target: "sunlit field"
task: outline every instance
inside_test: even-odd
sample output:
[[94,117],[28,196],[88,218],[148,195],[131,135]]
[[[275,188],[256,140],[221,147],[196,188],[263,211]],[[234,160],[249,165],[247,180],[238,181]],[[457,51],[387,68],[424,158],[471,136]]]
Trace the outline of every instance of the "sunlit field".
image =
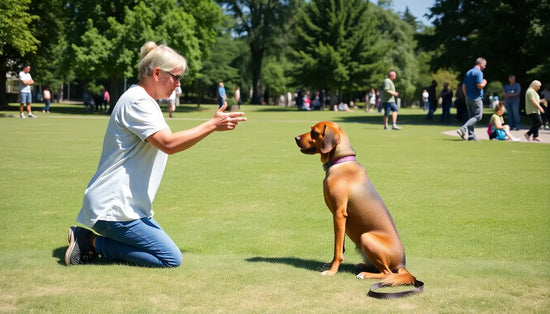
[[[550,145],[516,142],[481,141],[470,143],[442,133],[458,126],[427,123],[420,109],[401,109],[399,119],[402,131],[383,131],[381,114],[359,110],[348,112],[304,112],[272,106],[240,106],[249,119],[232,132],[215,133],[187,151],[169,157],[165,174],[154,203],[155,217],[183,251],[183,265],[173,269],[153,269],[122,265],[99,264],[66,267],[62,259],[67,246],[67,228],[74,224],[81,205],[84,190],[97,167],[108,115],[87,113],[79,106],[53,104],[49,116],[36,110],[37,119],[19,119],[17,111],[0,111],[0,312],[125,312],[276,312],[333,312],[496,313],[548,313],[550,309],[550,226],[549,203]],[[344,263],[335,277],[323,277],[318,268],[332,259],[333,235],[331,214],[324,204],[322,192],[323,169],[319,157],[301,154],[294,141],[296,135],[309,131],[310,126],[323,119],[337,122],[347,133],[361,163],[391,212],[406,250],[408,270],[426,285],[424,293],[398,300],[377,300],[367,296],[368,287],[376,281],[355,279],[356,266],[361,260],[348,238]],[[217,105],[186,105],[179,107],[174,119],[167,120],[173,131],[189,128],[211,117]]]

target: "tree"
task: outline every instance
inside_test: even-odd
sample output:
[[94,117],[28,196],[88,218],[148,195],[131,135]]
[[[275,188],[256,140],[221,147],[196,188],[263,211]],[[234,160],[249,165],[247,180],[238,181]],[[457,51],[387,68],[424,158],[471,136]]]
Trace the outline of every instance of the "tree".
[[198,94],[198,105],[200,106],[201,101],[205,93],[216,98],[218,87],[218,83],[223,80],[228,93],[233,89],[232,85],[237,86],[240,80],[238,70],[232,66],[233,60],[238,57],[240,51],[240,47],[239,43],[231,38],[229,33],[224,30],[220,30],[210,55],[203,61],[201,70],[194,81],[194,86],[193,90]]
[[373,13],[369,11],[369,5],[367,1],[359,0],[313,0],[301,9],[298,13],[295,30],[296,37],[294,42],[292,55],[294,63],[293,77],[297,85],[309,88],[322,88],[330,91],[334,95],[338,92],[364,91],[371,86],[377,86],[381,80],[381,74],[387,66],[382,60],[383,56],[383,48],[379,43],[380,38],[375,29],[375,18]]
[[[389,67],[397,72],[396,86],[402,99],[406,104],[410,104],[415,98],[414,95],[419,73],[419,65],[416,52],[415,54],[416,44],[414,37],[415,31],[411,25],[404,21],[395,13],[388,9],[376,6],[373,6],[373,15],[377,17],[376,29],[381,35],[381,41],[384,48],[384,61]],[[379,80],[382,81],[389,69],[387,67]]]
[[405,11],[402,13],[401,18],[403,21],[410,25],[413,29],[413,30],[418,31],[420,27],[421,23],[417,19],[410,11],[408,6],[406,6]]
[[433,34],[426,34],[419,37],[420,43],[425,49],[438,51],[432,62],[432,71],[441,68],[451,68],[461,73],[472,67],[476,58],[481,56],[487,58],[488,66],[484,73],[488,81],[495,80],[505,81],[509,73],[514,73],[521,84],[528,84],[532,79],[550,77],[550,54],[546,53],[550,48],[550,0],[526,0],[522,1],[508,0],[485,0],[477,1],[455,0],[437,0],[430,10],[429,18],[433,21],[434,29]]
[[289,20],[293,14],[293,10],[298,6],[301,1],[293,0],[217,0],[223,7],[237,22],[233,30],[237,36],[246,39],[249,47],[251,58],[252,83],[253,91],[251,103],[256,104],[261,103],[261,75],[263,59],[267,49],[277,49],[281,36],[288,28]]
[[28,13],[30,0],[4,0],[0,2],[0,40],[0,107],[8,107],[8,102],[6,88],[6,74],[11,71],[14,71],[26,57],[30,54],[36,53],[40,41],[32,34],[30,25],[34,21],[38,19],[38,16]]
[[140,48],[148,39],[160,43],[165,43],[186,57],[188,61],[189,71],[184,84],[193,80],[201,69],[203,57],[207,55],[215,40],[215,30],[221,19],[221,9],[209,0],[180,1],[176,0],[142,0],[131,2],[125,6],[126,1],[92,0],[73,0],[70,9],[73,21],[69,36],[73,42],[66,56],[74,60],[74,67],[81,76],[88,79],[109,78],[111,82],[111,94],[116,102],[118,94],[118,85],[122,78],[131,78],[136,76]]

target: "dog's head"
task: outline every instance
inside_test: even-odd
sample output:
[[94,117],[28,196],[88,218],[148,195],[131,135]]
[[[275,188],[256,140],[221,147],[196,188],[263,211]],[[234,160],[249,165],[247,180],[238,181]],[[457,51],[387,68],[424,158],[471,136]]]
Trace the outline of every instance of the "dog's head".
[[[295,137],[296,142],[302,153],[307,154],[321,154],[321,161],[326,162],[334,158],[341,157],[340,155],[347,155],[355,153],[349,144],[345,133],[337,124],[329,121],[324,121],[318,123],[311,127],[311,131]],[[339,147],[340,143],[345,143],[344,147]]]

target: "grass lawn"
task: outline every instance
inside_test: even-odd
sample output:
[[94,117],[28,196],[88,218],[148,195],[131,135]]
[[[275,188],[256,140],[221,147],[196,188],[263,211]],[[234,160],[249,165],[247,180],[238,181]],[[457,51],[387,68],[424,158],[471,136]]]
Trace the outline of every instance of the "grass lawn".
[[[442,133],[458,127],[425,123],[423,112],[418,109],[402,109],[398,121],[403,131],[383,131],[380,114],[360,112],[300,112],[267,106],[242,106],[249,120],[233,132],[215,133],[189,150],[170,157],[154,206],[157,220],[180,247],[184,255],[183,265],[174,269],[152,269],[120,265],[88,265],[69,267],[62,265],[68,227],[75,224],[85,188],[96,169],[108,116],[83,112],[81,107],[53,104],[51,115],[42,114],[36,104],[37,119],[19,119],[15,110],[0,113],[0,312],[144,312],[276,312],[323,312],[506,313],[550,313],[550,145],[521,142],[466,142]],[[344,263],[335,277],[321,277],[318,267],[332,259],[333,234],[331,214],[324,204],[322,192],[323,170],[318,156],[301,155],[294,141],[294,136],[308,131],[311,125],[322,120],[334,120],[346,131],[357,154],[393,216],[407,251],[407,269],[426,285],[423,294],[397,300],[377,300],[366,296],[371,281],[355,279],[355,264],[362,260],[348,239]],[[199,110],[194,106],[181,106],[168,123],[174,131],[189,128],[212,116],[216,106],[203,104]]]

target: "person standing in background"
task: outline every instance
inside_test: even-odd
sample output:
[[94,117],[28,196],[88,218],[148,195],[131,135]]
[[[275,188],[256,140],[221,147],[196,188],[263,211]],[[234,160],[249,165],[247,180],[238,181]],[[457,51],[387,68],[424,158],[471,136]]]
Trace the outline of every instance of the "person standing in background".
[[26,109],[28,113],[28,118],[37,118],[32,112],[31,108],[32,96],[32,89],[31,85],[33,85],[34,81],[31,76],[30,71],[30,65],[25,64],[21,72],[19,72],[19,78],[20,84],[19,82],[20,94],[20,118],[26,118],[25,113],[24,115],[23,108],[26,104]]
[[240,91],[240,87],[238,85],[235,91],[235,98],[238,108],[239,109],[240,109],[241,99]]
[[105,87],[102,90],[102,97],[103,105],[105,109],[105,111],[109,111],[110,109],[110,95],[108,91],[107,91]]
[[218,94],[219,108],[220,108],[225,104],[227,99],[226,98],[226,93],[223,82],[221,82],[219,83]]
[[440,92],[440,96],[442,100],[442,110],[441,123],[450,123],[451,121],[450,108],[451,110],[453,99],[452,101],[453,96],[453,92],[452,91],[449,87],[449,83],[445,81],[443,88]]
[[520,126],[520,113],[519,109],[520,103],[520,96],[521,88],[520,84],[515,81],[515,77],[512,73],[508,78],[509,83],[506,84],[503,89],[504,95],[504,99],[505,107],[507,112],[509,125],[511,130],[519,130]]
[[549,104],[550,96],[550,84],[547,84],[545,88],[542,92],[542,97],[544,101],[544,108],[545,114],[544,125],[544,129],[546,130],[550,129],[549,123],[550,121],[550,109],[550,102]]
[[422,96],[423,110],[426,111],[429,109],[429,103],[428,98],[429,100],[429,94],[425,88],[422,93]]
[[51,94],[51,92],[49,88],[50,87],[46,85],[43,91],[43,97],[45,105],[42,111],[42,112],[49,113],[50,113]]
[[402,128],[396,124],[398,112],[398,107],[396,103],[396,98],[399,94],[396,91],[395,86],[393,82],[396,77],[396,71],[390,70],[386,79],[382,82],[380,90],[381,90],[381,103],[384,110],[384,116],[383,120],[384,124],[384,129],[389,130],[388,122],[389,118],[390,112],[392,113],[392,129],[397,130],[401,130]]
[[429,120],[433,120],[433,115],[437,108],[436,88],[438,85],[437,81],[433,80],[431,84],[427,89],[429,96],[428,95],[429,108],[427,116],[428,121]]
[[483,88],[487,85],[487,81],[483,77],[483,70],[486,68],[487,62],[484,58],[480,57],[476,59],[474,67],[467,72],[464,78],[462,87],[466,102],[466,107],[468,114],[468,119],[464,125],[456,131],[462,139],[466,141],[466,136],[469,141],[477,141],[474,131],[475,124],[481,120],[483,112]]

